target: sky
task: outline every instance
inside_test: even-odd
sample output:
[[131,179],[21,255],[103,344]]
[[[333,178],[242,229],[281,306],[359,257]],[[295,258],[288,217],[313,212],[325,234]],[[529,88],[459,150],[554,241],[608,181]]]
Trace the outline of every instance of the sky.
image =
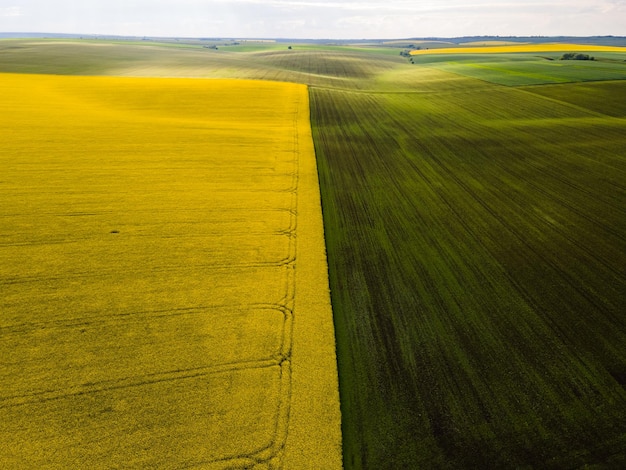
[[215,0],[0,0],[0,32],[30,32],[182,37],[346,39],[370,39],[428,37],[451,37],[481,35],[520,36],[580,36],[605,35],[626,36],[626,0],[561,0],[551,1],[527,0]]

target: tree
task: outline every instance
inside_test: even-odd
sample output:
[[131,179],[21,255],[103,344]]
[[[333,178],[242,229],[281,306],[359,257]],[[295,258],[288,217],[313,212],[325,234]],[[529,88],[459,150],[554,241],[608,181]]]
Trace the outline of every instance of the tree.
[[576,53],[571,52],[569,53],[565,53],[561,56],[560,60],[594,60],[594,57],[590,57],[588,54]]

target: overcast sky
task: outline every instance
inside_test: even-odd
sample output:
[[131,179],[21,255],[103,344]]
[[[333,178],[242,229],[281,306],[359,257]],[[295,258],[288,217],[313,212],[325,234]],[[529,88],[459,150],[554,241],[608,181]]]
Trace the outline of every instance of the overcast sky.
[[562,0],[550,1],[528,0],[276,0],[0,0],[0,32],[33,32],[128,35],[139,36],[238,37],[335,38],[370,38],[445,37],[475,35],[572,35],[577,36],[600,35],[626,35],[626,0]]

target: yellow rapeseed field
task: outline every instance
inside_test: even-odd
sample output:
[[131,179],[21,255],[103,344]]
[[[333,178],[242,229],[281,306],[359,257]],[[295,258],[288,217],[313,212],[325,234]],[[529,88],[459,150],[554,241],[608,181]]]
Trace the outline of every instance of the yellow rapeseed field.
[[495,45],[479,47],[461,47],[433,49],[414,50],[410,52],[413,55],[436,54],[460,54],[464,53],[473,54],[504,53],[522,53],[571,51],[580,52],[626,52],[626,47],[575,44],[547,43],[549,44],[533,44],[511,45]]
[[325,468],[341,468],[341,436],[333,328],[328,290],[318,185],[310,130],[307,88],[302,85],[254,81],[41,76],[0,74],[0,133],[3,147],[0,156],[0,453],[0,468]]

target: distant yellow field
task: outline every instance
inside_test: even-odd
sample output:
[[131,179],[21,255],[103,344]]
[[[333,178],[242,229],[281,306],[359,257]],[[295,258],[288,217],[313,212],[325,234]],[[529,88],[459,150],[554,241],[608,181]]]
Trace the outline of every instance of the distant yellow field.
[[341,444],[337,376],[320,207],[306,87],[294,84],[235,80],[147,79],[100,77],[68,77],[0,74],[0,127],[3,139],[0,157],[0,377],[0,468],[341,468]]
[[578,44],[534,44],[512,45],[487,46],[481,47],[462,47],[435,49],[415,50],[411,51],[411,55],[436,54],[456,54],[467,53],[471,54],[482,53],[488,54],[488,53],[543,52],[557,52],[561,51],[588,52],[626,52],[626,47],[588,45]]

